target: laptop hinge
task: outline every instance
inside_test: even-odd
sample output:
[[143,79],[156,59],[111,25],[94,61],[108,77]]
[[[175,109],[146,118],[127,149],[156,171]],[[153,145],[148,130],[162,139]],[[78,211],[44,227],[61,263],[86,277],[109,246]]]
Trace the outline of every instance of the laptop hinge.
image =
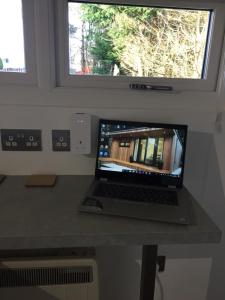
[[99,178],[100,182],[101,181],[107,182],[109,180],[106,178]]

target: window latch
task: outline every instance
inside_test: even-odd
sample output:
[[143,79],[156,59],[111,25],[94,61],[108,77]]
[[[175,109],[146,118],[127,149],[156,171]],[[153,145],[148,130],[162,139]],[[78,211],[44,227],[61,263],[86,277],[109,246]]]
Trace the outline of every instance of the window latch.
[[159,91],[172,91],[174,87],[170,86],[155,85],[143,84],[133,83],[129,85],[130,89],[141,90]]

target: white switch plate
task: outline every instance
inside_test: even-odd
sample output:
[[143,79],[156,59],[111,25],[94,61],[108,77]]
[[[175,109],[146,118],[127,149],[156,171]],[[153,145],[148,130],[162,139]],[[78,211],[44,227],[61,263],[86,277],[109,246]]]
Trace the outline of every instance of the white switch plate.
[[71,147],[73,152],[77,154],[89,154],[93,153],[95,146],[96,148],[96,143],[93,142],[96,141],[96,133],[97,129],[96,118],[93,116],[89,114],[83,113],[76,113],[72,115],[72,120],[71,141]]

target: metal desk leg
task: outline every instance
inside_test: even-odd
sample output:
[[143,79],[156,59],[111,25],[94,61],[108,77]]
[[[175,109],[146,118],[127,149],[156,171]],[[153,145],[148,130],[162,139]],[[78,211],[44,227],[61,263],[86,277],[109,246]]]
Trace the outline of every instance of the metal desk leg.
[[142,266],[141,277],[140,296],[140,300],[153,300],[154,298],[155,284],[156,271],[157,255],[157,250],[158,246],[156,245],[143,245],[142,254]]

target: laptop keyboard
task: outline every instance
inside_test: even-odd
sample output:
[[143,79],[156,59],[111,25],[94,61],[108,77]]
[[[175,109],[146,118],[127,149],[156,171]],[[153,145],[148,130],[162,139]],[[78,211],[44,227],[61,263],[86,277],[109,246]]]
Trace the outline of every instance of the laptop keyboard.
[[132,201],[140,202],[153,203],[169,205],[176,206],[178,205],[177,194],[175,191],[171,191],[159,190],[142,187],[127,186],[123,185],[115,184],[109,184],[99,183],[96,188],[94,192],[94,196],[99,197],[114,198]]

